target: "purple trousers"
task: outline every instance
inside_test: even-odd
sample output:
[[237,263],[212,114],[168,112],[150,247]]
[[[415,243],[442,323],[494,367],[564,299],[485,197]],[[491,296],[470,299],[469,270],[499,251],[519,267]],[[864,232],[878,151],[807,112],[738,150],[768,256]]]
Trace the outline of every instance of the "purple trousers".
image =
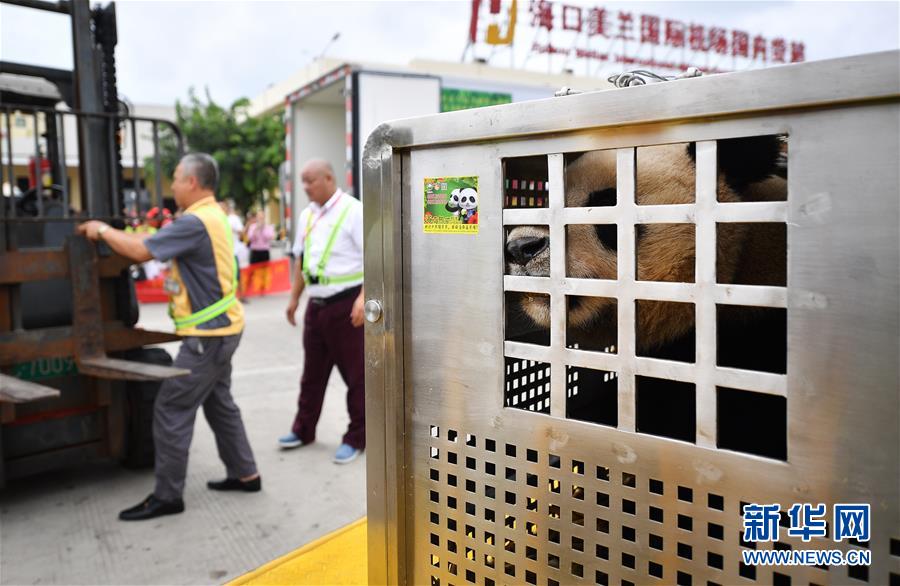
[[314,442],[316,427],[319,420],[327,384],[333,367],[337,366],[339,372],[348,388],[347,405],[350,421],[349,427],[343,438],[343,442],[357,449],[365,449],[365,411],[364,328],[351,325],[350,314],[357,295],[351,295],[323,306],[310,299],[304,318],[303,342],[305,355],[304,366],[300,382],[300,394],[298,404],[298,411],[291,430],[306,444]]

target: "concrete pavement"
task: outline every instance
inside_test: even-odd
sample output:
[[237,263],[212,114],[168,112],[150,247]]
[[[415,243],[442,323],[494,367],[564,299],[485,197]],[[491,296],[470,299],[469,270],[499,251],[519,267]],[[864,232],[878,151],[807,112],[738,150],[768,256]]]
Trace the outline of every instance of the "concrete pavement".
[[[139,502],[153,490],[152,470],[130,471],[111,463],[99,463],[14,481],[0,493],[0,584],[221,584],[365,515],[365,456],[343,467],[330,461],[348,422],[345,403],[346,388],[336,369],[332,374],[315,444],[289,451],[279,451],[275,439],[288,431],[295,411],[302,360],[301,327],[293,328],[283,319],[287,293],[260,298],[254,298],[246,305],[247,327],[234,359],[233,392],[242,413],[263,480],[263,492],[252,494],[215,493],[206,489],[205,481],[224,477],[212,434],[203,416],[198,417],[191,451],[183,514],[134,523],[118,522],[117,512]],[[143,305],[140,324],[149,329],[172,330],[163,304]],[[165,346],[174,355],[177,344]]]

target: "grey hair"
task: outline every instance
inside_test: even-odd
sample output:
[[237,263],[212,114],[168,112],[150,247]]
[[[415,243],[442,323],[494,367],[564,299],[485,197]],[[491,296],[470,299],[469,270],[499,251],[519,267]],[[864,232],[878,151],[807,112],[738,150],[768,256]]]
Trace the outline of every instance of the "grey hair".
[[195,177],[202,188],[215,191],[218,185],[219,175],[218,164],[212,156],[206,153],[197,152],[187,154],[180,160],[183,170],[186,175]]

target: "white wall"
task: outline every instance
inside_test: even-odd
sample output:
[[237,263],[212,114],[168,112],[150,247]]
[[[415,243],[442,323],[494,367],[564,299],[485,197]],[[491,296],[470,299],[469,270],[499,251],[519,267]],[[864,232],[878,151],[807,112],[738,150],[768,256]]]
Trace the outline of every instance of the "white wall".
[[336,104],[319,104],[301,100],[292,105],[291,167],[293,190],[292,225],[296,227],[296,220],[299,214],[308,204],[308,199],[302,187],[300,172],[303,164],[308,160],[314,158],[323,158],[331,163],[334,168],[338,186],[349,189],[345,184],[346,171],[346,135],[345,110],[343,102]]
[[[378,125],[391,120],[440,113],[440,80],[435,77],[427,77],[419,75],[409,76],[372,72],[361,72],[358,76],[359,111],[358,116],[358,133],[354,138],[358,147],[359,158],[354,169],[354,174],[359,177],[360,190],[362,190],[362,160],[365,144],[369,135]],[[361,200],[363,194],[358,194]]]

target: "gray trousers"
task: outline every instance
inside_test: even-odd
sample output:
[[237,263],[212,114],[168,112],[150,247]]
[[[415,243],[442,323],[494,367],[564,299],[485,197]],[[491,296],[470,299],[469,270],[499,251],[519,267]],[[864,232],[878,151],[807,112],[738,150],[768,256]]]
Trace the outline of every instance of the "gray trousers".
[[192,439],[197,410],[202,405],[207,420],[214,433],[219,455],[225,465],[227,478],[249,477],[258,471],[245,431],[240,412],[231,395],[231,360],[242,336],[238,335],[222,337],[190,337],[184,338],[173,366],[192,370],[191,374],[165,380],[155,400],[153,429],[155,450],[155,468],[156,484],[154,495],[160,500],[172,500],[181,498],[184,489],[189,450]]

